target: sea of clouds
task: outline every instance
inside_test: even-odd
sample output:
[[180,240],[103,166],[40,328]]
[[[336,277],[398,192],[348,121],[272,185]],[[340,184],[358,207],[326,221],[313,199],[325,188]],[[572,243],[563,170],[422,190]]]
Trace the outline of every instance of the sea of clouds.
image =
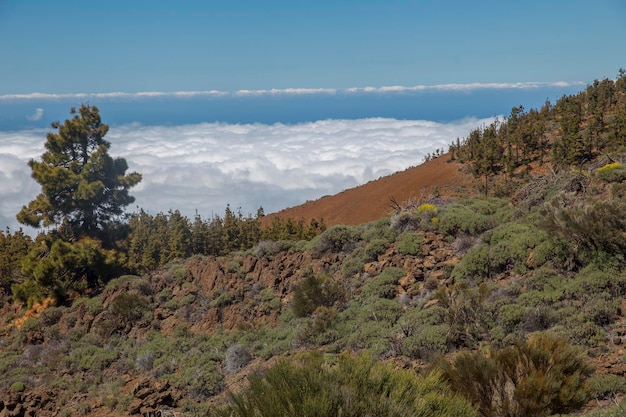
[[297,88],[268,90],[148,92],[0,94],[0,228],[20,228],[15,218],[16,213],[40,192],[40,186],[30,178],[29,160],[41,158],[50,121],[67,119],[69,108],[86,103],[99,106],[104,122],[111,126],[106,139],[111,142],[110,155],[126,158],[130,169],[143,175],[143,181],[130,192],[137,199],[127,210],[133,212],[143,209],[152,214],[176,209],[191,219],[196,213],[205,218],[223,214],[227,205],[245,215],[254,214],[260,206],[269,213],[339,192],[422,163],[426,155],[438,149],[445,151],[451,142],[467,136],[472,129],[492,122],[496,115],[506,114],[511,107],[523,103],[527,108],[541,106],[547,97],[553,98],[578,91],[582,82],[526,82],[522,83],[485,83],[341,88]]
[[[290,124],[243,124],[207,123],[167,126],[147,126],[134,123],[111,127],[106,139],[111,142],[110,155],[126,158],[131,171],[143,174],[143,181],[130,191],[137,201],[127,209],[132,212],[142,208],[152,214],[176,210],[191,218],[197,213],[204,218],[223,214],[227,204],[233,209],[240,209],[244,215],[253,214],[262,206],[267,214],[338,192],[422,163],[425,155],[438,149],[447,150],[450,143],[466,136],[473,128],[491,123],[493,118],[483,119],[469,118],[451,122],[438,122],[419,120],[399,120],[388,118],[370,118],[354,120],[327,120]],[[29,160],[41,158],[48,129],[28,129],[0,132],[0,227],[10,227],[13,231],[20,227],[15,218],[16,213],[40,192],[40,186],[30,178]]]

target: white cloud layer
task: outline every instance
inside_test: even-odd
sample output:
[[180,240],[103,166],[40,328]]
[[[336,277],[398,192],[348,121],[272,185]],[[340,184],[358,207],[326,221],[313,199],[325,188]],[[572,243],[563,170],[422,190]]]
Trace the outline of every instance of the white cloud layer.
[[523,90],[556,87],[561,88],[572,86],[585,86],[581,81],[573,82],[557,81],[555,82],[527,82],[505,83],[459,83],[428,85],[368,87],[355,87],[343,89],[321,88],[297,88],[275,89],[241,90],[233,92],[215,90],[160,92],[137,92],[133,93],[121,92],[95,93],[44,93],[36,92],[24,94],[8,94],[0,95],[0,101],[49,100],[60,100],[69,99],[83,101],[87,101],[91,99],[126,99],[169,98],[234,97],[269,96],[333,95],[346,94],[376,94],[405,93],[427,91],[465,91],[488,90]]
[[[445,148],[458,137],[465,137],[474,127],[490,123],[493,119],[467,119],[446,123],[426,121],[374,118],[357,120],[328,120],[290,125],[236,124],[213,123],[173,126],[145,126],[134,124],[112,127],[106,137],[112,144],[110,154],[126,158],[131,170],[143,174],[143,181],[130,192],[137,199],[130,211],[140,207],[153,214],[176,208],[191,219],[196,212],[206,218],[215,215],[222,215],[228,203],[234,209],[241,207],[244,214],[253,213],[261,206],[269,213],[350,188],[421,163],[425,154]],[[39,192],[40,188],[30,177],[29,159],[41,157],[47,129],[0,132],[0,227],[18,228],[14,215]]]

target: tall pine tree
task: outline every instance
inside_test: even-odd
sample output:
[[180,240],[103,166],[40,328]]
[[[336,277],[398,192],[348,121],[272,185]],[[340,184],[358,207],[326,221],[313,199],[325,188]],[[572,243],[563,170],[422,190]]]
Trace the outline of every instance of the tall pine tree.
[[[35,227],[52,227],[51,231],[38,237],[33,249],[24,260],[23,272],[41,287],[61,296],[68,288],[94,287],[120,273],[125,257],[116,246],[116,241],[122,238],[125,227],[123,216],[125,207],[134,201],[128,190],[141,181],[141,175],[137,173],[126,174],[128,166],[123,158],[113,158],[107,153],[111,144],[104,139],[109,127],[102,123],[99,111],[95,106],[83,105],[77,110],[72,108],[70,113],[73,117],[62,123],[56,122],[51,125],[59,132],[48,134],[44,152],[40,161],[31,160],[32,177],[41,185],[42,192],[18,213],[17,218],[21,223]],[[14,288],[14,294],[20,294],[20,288],[33,288],[28,281]],[[27,292],[22,298],[31,298]]]
[[108,153],[110,143],[103,139],[108,131],[108,125],[102,123],[99,111],[95,106],[82,105],[78,110],[72,108],[70,112],[73,116],[62,124],[55,122],[51,127],[58,129],[58,133],[48,133],[45,145],[46,151],[42,156],[41,161],[32,160],[28,163],[32,170],[32,177],[42,186],[42,192],[18,213],[17,218],[21,223],[35,227],[48,226],[55,226],[66,236],[71,239],[86,237],[97,238],[119,219],[125,207],[135,200],[129,193],[129,189],[141,181],[141,175],[137,173],[126,174],[128,166],[124,158],[112,158]]

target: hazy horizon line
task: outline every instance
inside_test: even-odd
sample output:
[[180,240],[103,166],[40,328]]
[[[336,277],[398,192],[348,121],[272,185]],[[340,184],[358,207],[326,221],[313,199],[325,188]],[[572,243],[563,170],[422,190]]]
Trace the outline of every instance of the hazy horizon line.
[[555,82],[525,82],[503,83],[454,83],[427,85],[401,86],[402,85],[375,87],[353,87],[341,89],[335,88],[295,88],[273,89],[242,89],[234,91],[209,90],[171,91],[116,92],[96,93],[43,93],[39,92],[8,94],[0,94],[0,101],[58,100],[69,99],[129,99],[172,98],[192,98],[201,97],[224,98],[274,96],[326,95],[357,94],[378,94],[441,91],[455,92],[481,90],[518,90],[557,87],[561,88],[585,85],[582,81],[569,82],[565,81],[557,81]]

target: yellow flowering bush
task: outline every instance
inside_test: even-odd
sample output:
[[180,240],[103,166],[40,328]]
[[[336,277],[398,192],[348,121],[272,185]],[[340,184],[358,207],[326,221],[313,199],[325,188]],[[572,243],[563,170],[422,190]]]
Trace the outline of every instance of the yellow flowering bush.
[[605,165],[599,168],[596,173],[596,176],[601,179],[605,180],[609,182],[620,182],[626,179],[626,169],[623,164],[618,162],[614,162]]
[[431,212],[435,213],[437,212],[437,208],[435,205],[427,203],[421,205],[417,208],[417,212],[421,214],[421,213],[426,212]]
[[426,203],[419,206],[416,210],[419,218],[421,218],[423,222],[429,222],[436,225],[439,220],[436,215],[438,210],[434,204]]

